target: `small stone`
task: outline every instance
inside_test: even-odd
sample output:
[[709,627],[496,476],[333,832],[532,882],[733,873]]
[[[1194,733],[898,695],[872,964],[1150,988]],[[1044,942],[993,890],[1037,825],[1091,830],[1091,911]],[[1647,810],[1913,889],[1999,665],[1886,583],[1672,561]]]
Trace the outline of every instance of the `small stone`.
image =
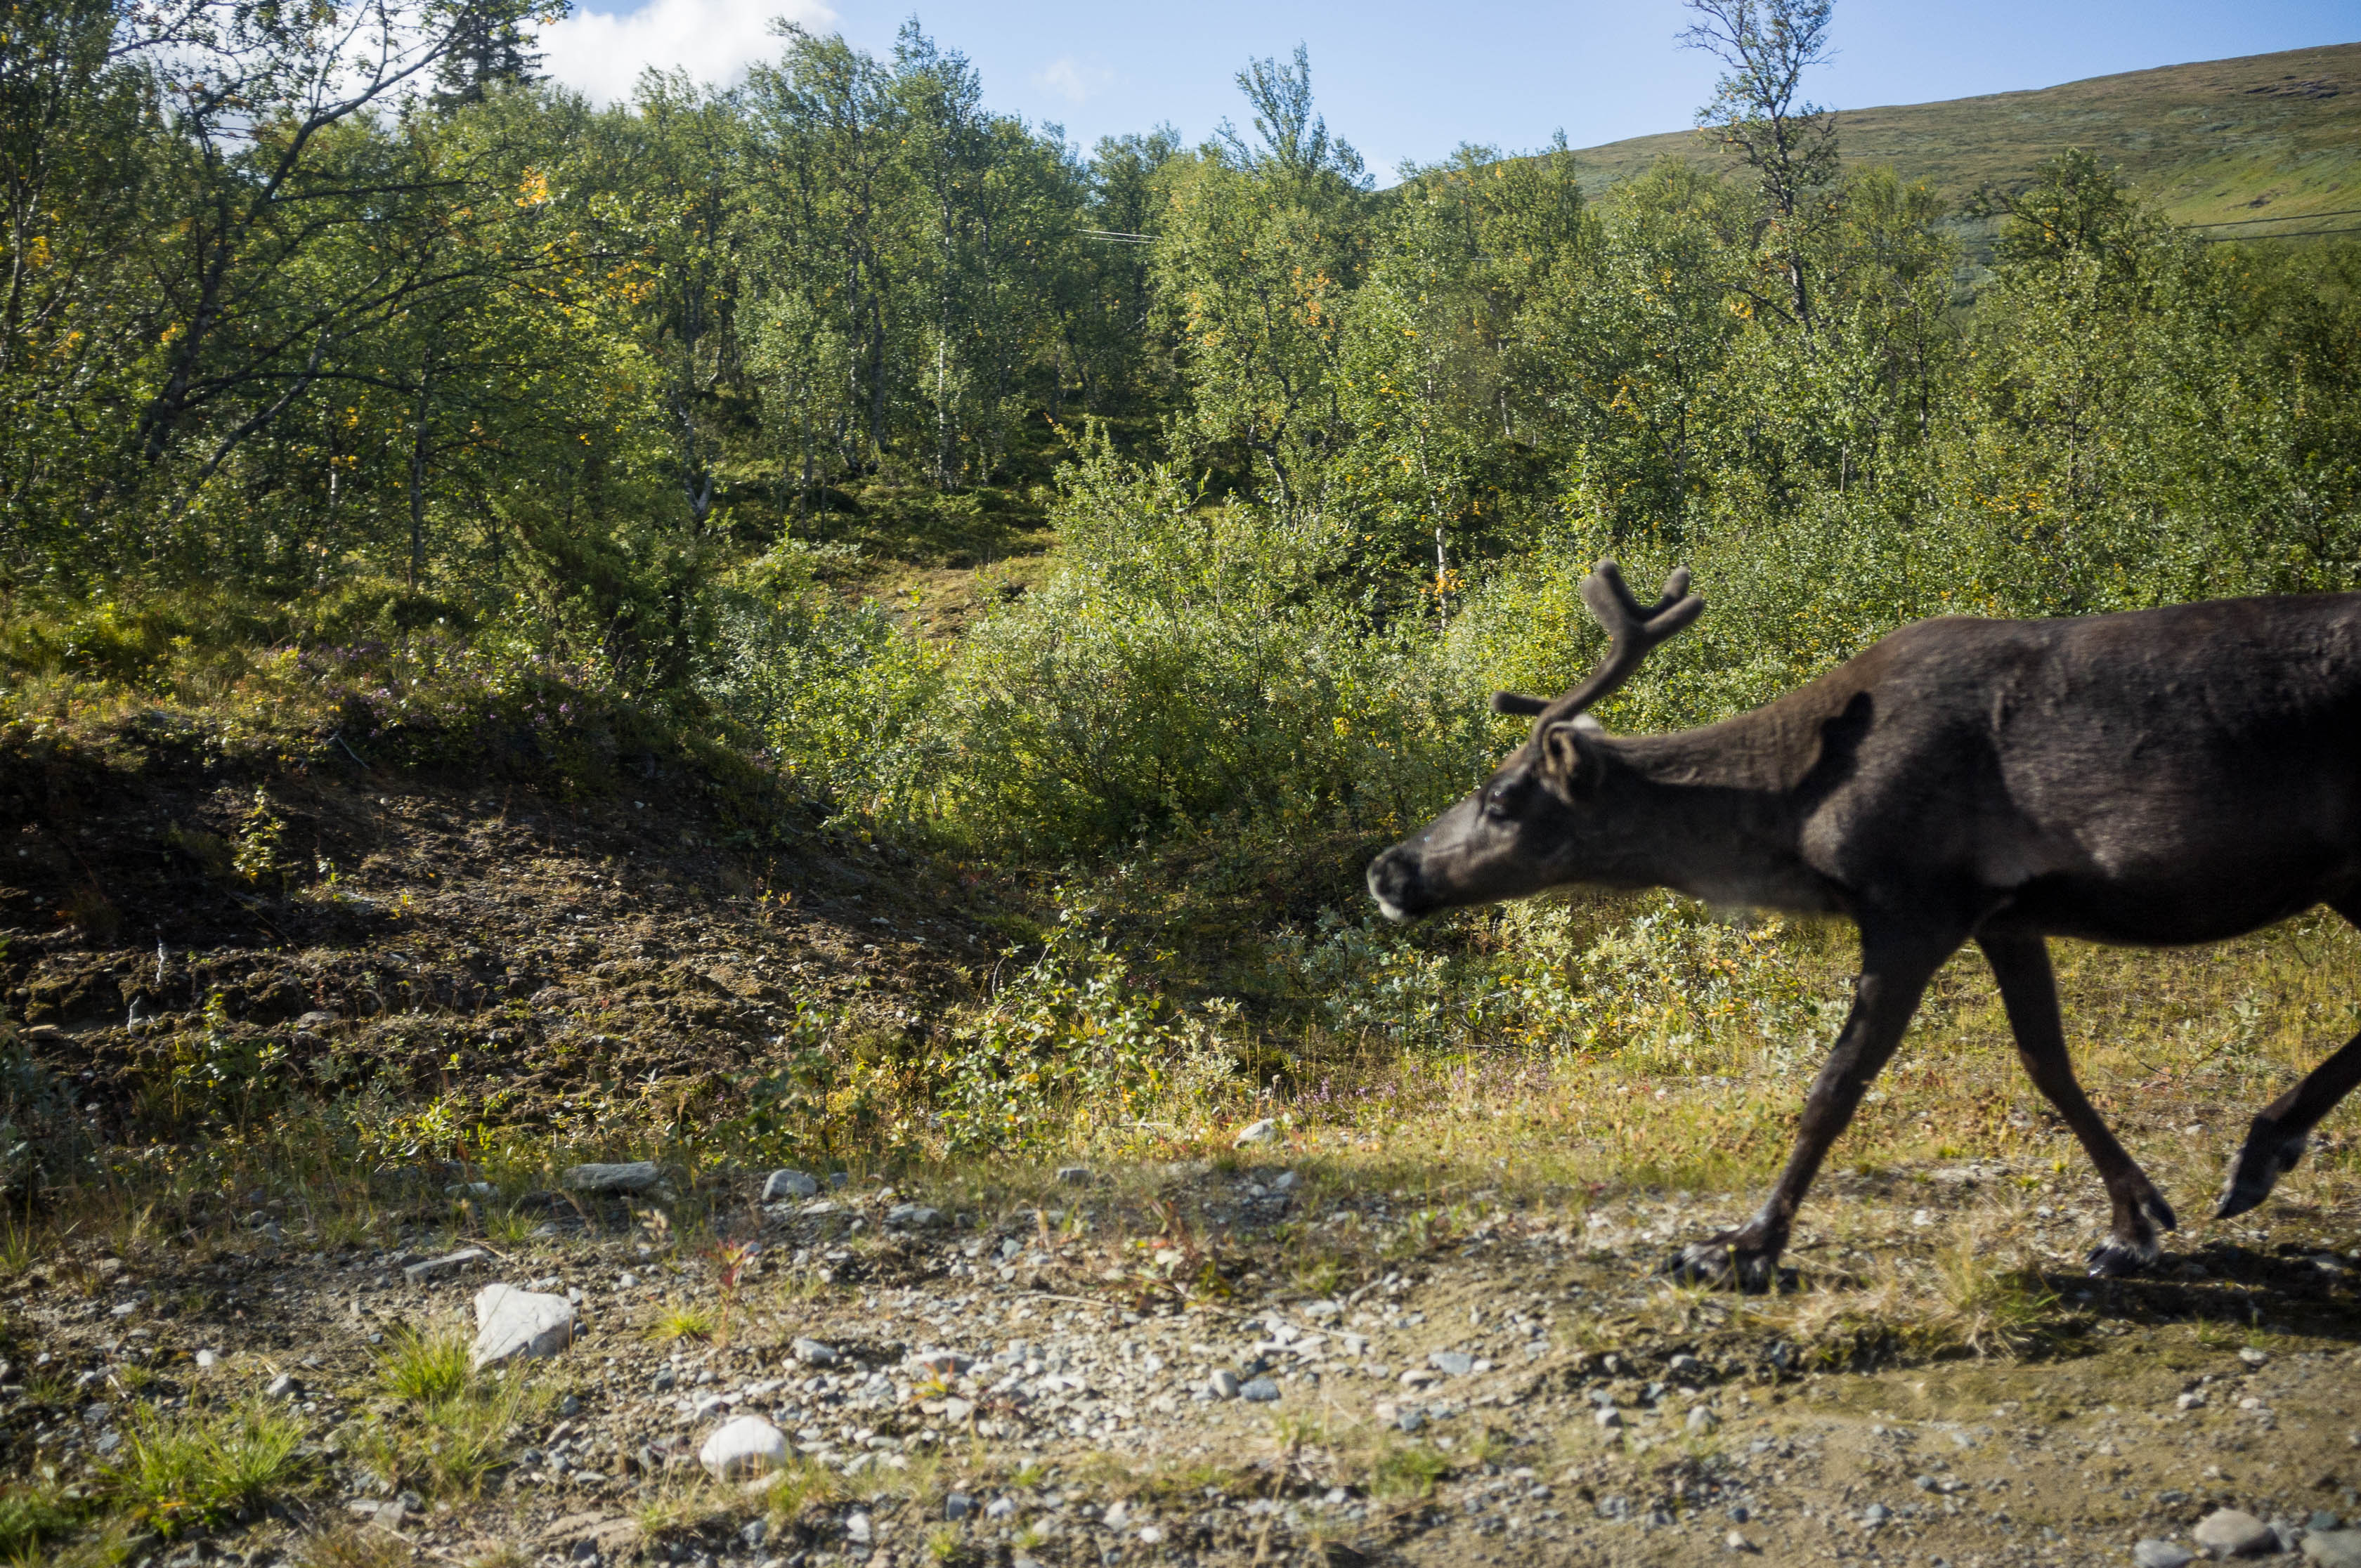
[[1892,1510],[1882,1503],[1872,1503],[1861,1513],[1861,1519],[1864,1526],[1873,1530],[1889,1523],[1893,1517]]
[[264,1388],[264,1397],[272,1399],[293,1399],[301,1397],[302,1386],[298,1379],[288,1374],[280,1374],[270,1380]]
[[1251,1145],[1266,1144],[1278,1141],[1280,1135],[1277,1122],[1272,1119],[1262,1119],[1251,1124],[1238,1133],[1234,1140],[1234,1146],[1242,1147]]
[[1126,1527],[1130,1518],[1128,1503],[1122,1499],[1117,1499],[1106,1507],[1099,1521],[1105,1529],[1120,1530]]
[[1071,1165],[1059,1168],[1056,1172],[1056,1179],[1060,1184],[1071,1186],[1087,1186],[1093,1178],[1089,1167],[1082,1165]]
[[2268,1353],[2256,1347],[2248,1346],[2240,1349],[2237,1353],[2237,1358],[2245,1365],[2250,1367],[2259,1367],[2268,1363],[2270,1358]]
[[717,1480],[735,1480],[769,1474],[785,1464],[792,1449],[786,1436],[766,1420],[752,1415],[736,1417],[717,1429],[700,1448],[698,1458],[703,1468]]
[[1754,1552],[1756,1548],[1742,1533],[1735,1530],[1730,1530],[1725,1536],[1724,1543],[1727,1550],[1733,1552],[1746,1553]]
[[562,1174],[561,1182],[569,1190],[599,1195],[630,1194],[669,1195],[660,1165],[644,1161],[615,1164],[582,1164],[568,1168]]
[[1235,1398],[1239,1395],[1241,1387],[1240,1380],[1234,1372],[1225,1368],[1214,1370],[1208,1380],[1208,1387],[1216,1398],[1226,1399]]
[[2194,1560],[2194,1553],[2172,1542],[2151,1539],[2144,1539],[2134,1544],[2133,1554],[2136,1568],[2184,1568]]
[[470,1351],[471,1365],[478,1369],[512,1358],[538,1359],[554,1356],[573,1342],[576,1316],[573,1305],[562,1297],[522,1291],[503,1284],[492,1284],[478,1292],[473,1302],[479,1329]]
[[635,1274],[626,1271],[620,1275],[616,1282],[617,1288],[621,1289],[634,1288],[640,1285],[641,1281]]
[[2193,1390],[2180,1394],[2176,1400],[2176,1409],[2183,1410],[2203,1408],[2208,1402],[2208,1397],[2202,1390]]
[[1466,1353],[1444,1351],[1433,1353],[1428,1356],[1428,1364],[1433,1369],[1448,1376],[1466,1376],[1475,1369],[1476,1358]]
[[839,1354],[835,1348],[814,1339],[798,1337],[791,1343],[790,1351],[796,1360],[809,1365],[825,1366],[835,1365],[839,1358]]
[[974,1510],[973,1500],[968,1494],[953,1491],[945,1497],[943,1508],[943,1518],[949,1521],[965,1520]]
[[2321,1532],[2335,1531],[2343,1528],[2343,1521],[2336,1514],[2324,1510],[2314,1510],[2307,1519],[2305,1527],[2309,1531]]
[[445,1185],[445,1196],[456,1199],[489,1199],[495,1195],[496,1190],[490,1182],[478,1181]]
[[1719,1425],[1719,1418],[1707,1407],[1701,1405],[1691,1408],[1686,1418],[1685,1426],[1690,1433],[1701,1435],[1714,1431]]
[[2301,1552],[2306,1560],[2321,1568],[2361,1568],[2361,1529],[2315,1530],[2306,1535],[2301,1544]]
[[1016,1511],[1016,1505],[1013,1499],[1006,1497],[1000,1497],[994,1499],[984,1509],[984,1517],[990,1520],[1004,1520],[1013,1517]]
[[441,1256],[408,1265],[403,1269],[405,1279],[412,1285],[423,1285],[457,1274],[488,1260],[490,1255],[482,1248],[467,1247]]
[[1405,1433],[1413,1433],[1422,1429],[1427,1421],[1426,1413],[1422,1409],[1413,1406],[1400,1409],[1395,1424]]
[[1291,1170],[1283,1172],[1269,1184],[1269,1190],[1276,1193],[1283,1194],[1291,1193],[1300,1184],[1300,1179],[1297,1173]]
[[221,1365],[222,1357],[216,1351],[210,1349],[199,1349],[193,1357],[195,1365],[201,1369],[209,1369]]
[[318,1010],[312,1010],[300,1014],[294,1021],[296,1028],[310,1031],[315,1031],[332,1026],[338,1020],[334,1013]]
[[848,1516],[845,1522],[845,1531],[848,1541],[858,1546],[869,1546],[873,1539],[872,1521],[866,1513],[856,1511]]
[[1278,1401],[1281,1398],[1279,1385],[1269,1376],[1257,1376],[1241,1386],[1237,1396],[1246,1402],[1266,1403]]
[[1609,1406],[1596,1410],[1594,1417],[1595,1424],[1602,1430],[1615,1430],[1624,1426],[1624,1420],[1620,1412]]
[[1711,1376],[1710,1368],[1700,1359],[1692,1354],[1683,1353],[1672,1356],[1666,1364],[1667,1374],[1679,1381],[1694,1384],[1708,1380]]
[[2210,1555],[2219,1557],[2241,1556],[2277,1551],[2277,1536],[2259,1519],[2244,1510],[2222,1508],[2205,1518],[2193,1530],[2193,1540]]
[[885,1215],[885,1223],[890,1227],[911,1229],[924,1229],[935,1227],[942,1223],[943,1217],[938,1209],[912,1202],[894,1205]]
[[761,1200],[765,1202],[812,1198],[818,1192],[820,1183],[813,1177],[798,1170],[781,1168],[771,1172],[766,1179]]

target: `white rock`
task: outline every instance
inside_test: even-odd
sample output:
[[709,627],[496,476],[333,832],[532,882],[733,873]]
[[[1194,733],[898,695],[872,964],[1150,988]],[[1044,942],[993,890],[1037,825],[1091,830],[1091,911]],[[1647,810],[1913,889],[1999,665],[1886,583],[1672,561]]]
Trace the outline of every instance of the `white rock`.
[[638,1193],[662,1191],[664,1186],[662,1169],[656,1163],[644,1161],[616,1164],[581,1164],[565,1170],[560,1180],[570,1190],[597,1194]]
[[471,1365],[479,1368],[516,1357],[541,1358],[555,1356],[573,1341],[576,1320],[575,1307],[563,1297],[522,1291],[503,1284],[492,1284],[477,1292],[474,1304],[479,1330],[470,1351]]
[[198,1368],[206,1369],[219,1365],[222,1358],[216,1351],[210,1349],[200,1349],[194,1354],[194,1364]]
[[1602,1430],[1613,1430],[1621,1428],[1625,1423],[1620,1412],[1610,1407],[1598,1409],[1594,1415],[1595,1423]]
[[816,1195],[819,1185],[816,1179],[806,1173],[793,1169],[782,1168],[771,1172],[766,1179],[763,1193],[763,1201],[767,1202],[794,1199],[807,1199]]
[[1709,1433],[1716,1430],[1719,1423],[1713,1411],[1703,1405],[1692,1407],[1686,1417],[1685,1425],[1689,1432],[1698,1434]]
[[1234,1146],[1242,1147],[1250,1145],[1278,1142],[1279,1132],[1277,1122],[1271,1119],[1263,1119],[1251,1124],[1237,1134],[1234,1141]]
[[892,1206],[885,1217],[885,1223],[890,1227],[915,1229],[931,1228],[943,1223],[943,1216],[938,1209],[911,1201]]
[[840,1357],[835,1348],[818,1341],[806,1337],[798,1337],[791,1343],[790,1351],[796,1360],[811,1365],[823,1366],[833,1365]]
[[2301,1548],[2306,1560],[2321,1568],[2361,1568],[2361,1528],[2307,1533]]
[[1217,1398],[1226,1399],[1237,1397],[1240,1390],[1240,1382],[1235,1373],[1225,1368],[1214,1370],[1208,1381],[1208,1387]]
[[2136,1568],[2185,1568],[2195,1560],[2192,1552],[2174,1543],[2154,1539],[2143,1539],[2136,1543],[2133,1550],[2133,1558]]
[[2250,1555],[2279,1551],[2276,1534],[2259,1519],[2243,1510],[2222,1508],[2204,1518],[2192,1533],[2197,1544],[2210,1555],[2224,1557]]
[[756,1416],[740,1416],[723,1424],[712,1433],[699,1450],[699,1463],[717,1480],[735,1480],[769,1474],[785,1463],[791,1451],[787,1437],[765,1419]]

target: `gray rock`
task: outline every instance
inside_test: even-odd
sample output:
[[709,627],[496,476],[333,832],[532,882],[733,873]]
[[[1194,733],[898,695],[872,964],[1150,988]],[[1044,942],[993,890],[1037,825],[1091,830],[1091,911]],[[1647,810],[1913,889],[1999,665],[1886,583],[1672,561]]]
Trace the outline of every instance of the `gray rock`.
[[481,1248],[467,1247],[441,1256],[408,1265],[403,1269],[405,1279],[414,1285],[423,1285],[456,1275],[489,1260],[490,1255]]
[[1073,1186],[1087,1186],[1092,1179],[1092,1173],[1089,1168],[1083,1165],[1072,1165],[1059,1168],[1056,1173],[1056,1179],[1060,1184]]
[[563,1297],[522,1291],[503,1284],[492,1284],[477,1292],[474,1301],[478,1331],[470,1351],[471,1365],[479,1368],[514,1358],[538,1359],[555,1356],[573,1342],[576,1320],[574,1306]]
[[1241,1387],[1240,1380],[1234,1372],[1225,1368],[1214,1370],[1208,1380],[1208,1387],[1217,1398],[1226,1399],[1238,1397]]
[[2308,1518],[2306,1524],[2307,1530],[2318,1532],[2334,1531],[2343,1528],[2343,1521],[2336,1514],[2324,1510],[2315,1510]]
[[2245,1365],[2250,1367],[2259,1367],[2268,1363],[2270,1358],[2268,1353],[2255,1347],[2247,1346],[2240,1349],[2237,1353],[2237,1358]]
[[1280,1135],[1276,1120],[1263,1119],[1251,1124],[1238,1133],[1234,1140],[1234,1146],[1242,1147],[1251,1145],[1265,1144],[1278,1141]]
[[1241,1386],[1238,1391],[1240,1399],[1249,1402],[1260,1403],[1276,1402],[1280,1398],[1280,1389],[1276,1381],[1268,1376],[1257,1376]]
[[313,1010],[300,1015],[293,1021],[296,1028],[307,1031],[315,1031],[329,1028],[337,1022],[336,1015],[331,1012]]
[[1466,1376],[1473,1371],[1476,1358],[1466,1353],[1444,1351],[1433,1353],[1428,1357],[1429,1365],[1449,1376]]
[[1683,1353],[1669,1358],[1666,1368],[1669,1375],[1679,1380],[1694,1384],[1707,1380],[1711,1376],[1711,1370],[1705,1363],[1694,1354]]
[[782,1168],[771,1172],[766,1179],[762,1196],[763,1202],[807,1199],[816,1195],[820,1188],[818,1180],[808,1174],[793,1169]]
[[211,1349],[199,1349],[193,1356],[194,1364],[199,1369],[210,1369],[220,1365],[222,1358],[219,1353]]
[[301,1382],[290,1374],[280,1374],[270,1380],[264,1388],[264,1398],[273,1399],[295,1399],[302,1396],[302,1389]]
[[2361,1568],[2361,1529],[2316,1530],[2307,1534],[2301,1544],[2302,1554],[2306,1560],[2321,1568]]
[[1719,1418],[1707,1407],[1701,1405],[1694,1407],[1688,1411],[1685,1420],[1686,1429],[1691,1433],[1702,1435],[1714,1431],[1719,1425]]
[[1283,1194],[1291,1193],[1300,1184],[1300,1178],[1296,1172],[1290,1170],[1283,1172],[1269,1184],[1269,1190],[1276,1193]]
[[1882,1503],[1872,1503],[1861,1512],[1861,1522],[1868,1528],[1876,1529],[1889,1522],[1893,1517],[1892,1510]]
[[946,1496],[943,1508],[943,1518],[950,1522],[967,1519],[974,1510],[974,1503],[969,1495],[954,1491]]
[[1016,1511],[1016,1505],[1013,1499],[1006,1497],[1000,1497],[994,1499],[984,1509],[984,1518],[993,1520],[1004,1520],[1013,1517]]
[[719,1480],[737,1480],[768,1474],[785,1464],[792,1449],[786,1436],[770,1422],[756,1415],[737,1416],[716,1430],[700,1448],[698,1461],[708,1474]]
[[2243,1556],[2275,1552],[2278,1548],[2277,1537],[2262,1520],[2240,1509],[2222,1508],[2206,1517],[2193,1530],[2193,1539],[2208,1555],[2217,1557]]
[[840,1359],[839,1351],[822,1342],[805,1337],[799,1337],[791,1342],[790,1351],[796,1360],[809,1365],[819,1366],[832,1365]]
[[2174,1543],[2154,1539],[2144,1539],[2134,1544],[2133,1554],[2136,1568],[2184,1568],[2195,1559],[2192,1552]]
[[597,1195],[634,1194],[671,1196],[659,1165],[645,1161],[617,1164],[581,1164],[566,1169],[561,1176],[562,1184],[570,1190]]
[[1726,1550],[1735,1552],[1747,1553],[1757,1550],[1752,1542],[1741,1532],[1732,1529],[1725,1535],[1724,1543]]
[[885,1223],[890,1227],[911,1229],[932,1228],[943,1223],[943,1216],[938,1209],[912,1202],[894,1205],[885,1215]]
[[1602,1430],[1619,1430],[1625,1424],[1621,1413],[1611,1407],[1603,1407],[1595,1411],[1594,1418],[1595,1423]]

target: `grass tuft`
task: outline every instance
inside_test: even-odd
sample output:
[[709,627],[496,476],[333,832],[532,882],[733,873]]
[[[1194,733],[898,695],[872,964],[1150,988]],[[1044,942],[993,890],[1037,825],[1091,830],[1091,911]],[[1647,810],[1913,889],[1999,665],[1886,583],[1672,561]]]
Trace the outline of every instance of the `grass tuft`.
[[404,1328],[393,1330],[375,1359],[378,1386],[393,1398],[414,1403],[436,1403],[456,1398],[468,1389],[473,1380],[468,1341],[456,1326],[445,1324],[423,1332]]
[[126,1425],[124,1459],[109,1471],[106,1486],[126,1514],[168,1537],[184,1529],[218,1523],[256,1508],[279,1493],[293,1489],[303,1476],[302,1429],[290,1415],[258,1401],[221,1410],[167,1419],[148,1409],[138,1411]]

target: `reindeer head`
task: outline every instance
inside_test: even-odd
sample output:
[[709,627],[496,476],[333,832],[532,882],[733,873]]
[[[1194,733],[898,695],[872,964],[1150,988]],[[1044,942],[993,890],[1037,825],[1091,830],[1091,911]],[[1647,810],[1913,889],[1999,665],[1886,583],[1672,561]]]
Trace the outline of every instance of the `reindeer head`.
[[1530,737],[1484,786],[1457,804],[1418,835],[1379,854],[1367,872],[1367,884],[1387,917],[1402,921],[1447,908],[1523,896],[1576,880],[1618,881],[1618,831],[1613,798],[1617,780],[1603,730],[1585,711],[1623,684],[1653,648],[1696,620],[1705,601],[1687,591],[1689,571],[1674,570],[1653,606],[1638,605],[1612,561],[1604,561],[1584,582],[1583,599],[1611,637],[1608,657],[1587,680],[1553,701],[1497,692],[1491,705],[1499,713],[1536,716]]

